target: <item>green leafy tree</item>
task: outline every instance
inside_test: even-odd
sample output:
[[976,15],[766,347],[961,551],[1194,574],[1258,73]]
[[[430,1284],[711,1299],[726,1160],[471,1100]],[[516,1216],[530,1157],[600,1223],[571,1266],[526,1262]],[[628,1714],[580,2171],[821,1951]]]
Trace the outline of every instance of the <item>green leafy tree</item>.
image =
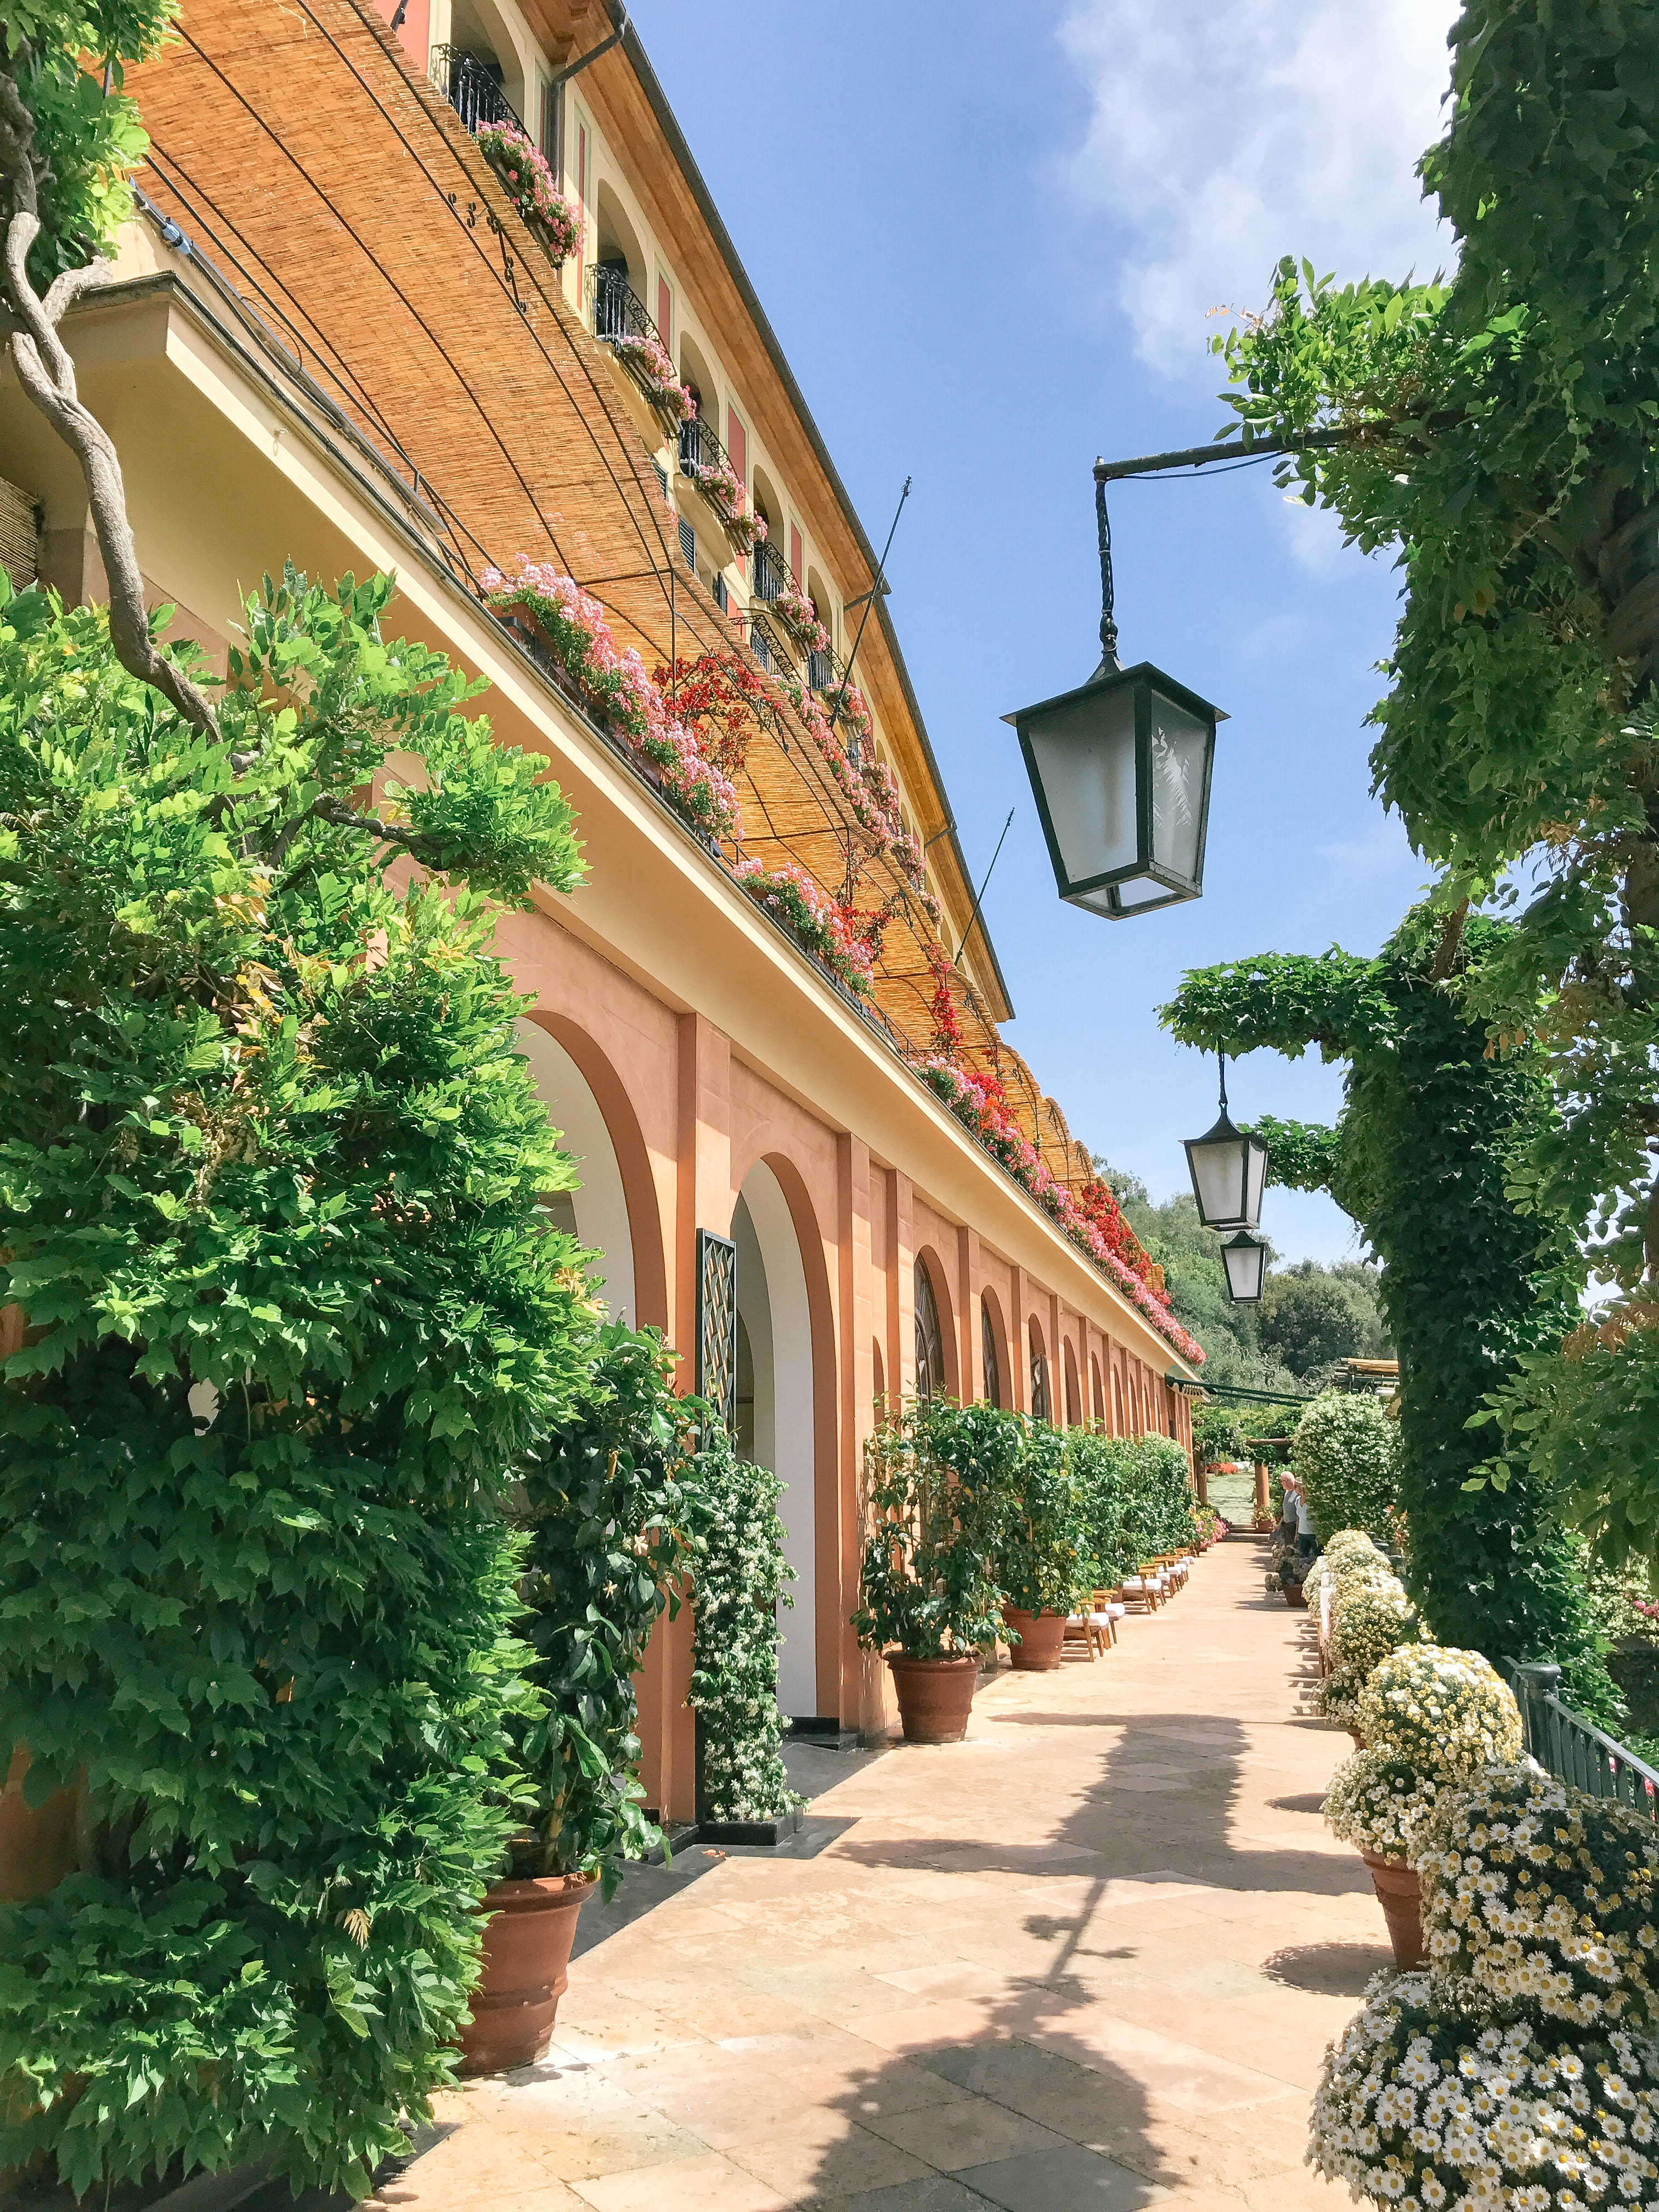
[[1499,1401],[1510,1442],[1609,1548],[1659,1556],[1651,1445],[1659,1377],[1659,739],[1650,690],[1659,660],[1659,597],[1653,589],[1659,374],[1659,0],[1561,8],[1553,0],[1469,0],[1454,27],[1450,125],[1421,169],[1459,243],[1455,276],[1428,284],[1369,278],[1343,284],[1286,258],[1266,312],[1220,341],[1244,446],[1281,456],[1280,480],[1333,510],[1354,545],[1398,549],[1406,586],[1372,758],[1377,789],[1441,876],[1435,899],[1444,925],[1433,972],[1450,977],[1464,913],[1491,894],[1518,910],[1518,927],[1462,976],[1467,1006],[1497,1045],[1522,1036],[1541,1045],[1561,1108],[1510,1158],[1510,1189],[1548,1234],[1561,1218],[1589,1234],[1572,1266],[1613,1285],[1614,1311],[1596,1344],[1540,1342],[1527,1350]]
[[1292,1442],[1292,1465],[1304,1492],[1316,1534],[1325,1542],[1344,1529],[1360,1529],[1384,1546],[1391,1542],[1398,1487],[1399,1437],[1397,1425],[1388,1419],[1377,1400],[1368,1393],[1328,1392],[1317,1398],[1302,1413]]
[[[1359,1224],[1383,1264],[1379,1296],[1401,1365],[1400,1500],[1407,1517],[1410,1588],[1437,1638],[1492,1657],[1549,1659],[1563,1664],[1579,1704],[1611,1718],[1614,1693],[1597,1656],[1576,1558],[1547,1486],[1518,1468],[1504,1490],[1470,1486],[1491,1445],[1469,1421],[1531,1350],[1559,1340],[1571,1310],[1565,1285],[1573,1249],[1563,1226],[1521,1212],[1507,1189],[1507,1164],[1553,1121],[1547,1064],[1537,1048],[1494,1054],[1454,984],[1433,979],[1441,927],[1426,908],[1409,916],[1380,957],[1267,956],[1189,973],[1163,1019],[1185,1043],[1234,1054],[1266,1048],[1295,1059],[1314,1044],[1326,1060],[1347,1062],[1344,1111],[1334,1129],[1263,1120],[1273,1182],[1328,1190]],[[1511,933],[1506,925],[1475,915],[1461,935],[1460,969],[1504,955]]]
[[1223,1462],[1243,1461],[1248,1455],[1244,1422],[1237,1413],[1215,1401],[1204,1402],[1194,1414],[1193,1425],[1194,1452],[1199,1466],[1212,1466]]
[[[75,2187],[267,2154],[295,2179],[359,2192],[447,2069],[477,1954],[473,1905],[501,1859],[507,1813],[485,1802],[484,1778],[505,1771],[517,1553],[501,1506],[578,1382],[587,1328],[576,1249],[548,1227],[543,1195],[573,1181],[512,1038],[518,1000],[490,948],[495,902],[526,903],[531,878],[573,888],[579,873],[567,809],[534,759],[496,746],[441,656],[382,636],[389,579],[325,591],[291,574],[252,602],[210,735],[115,662],[103,613],[0,594],[0,1294],[28,1323],[0,1390],[0,1766],[26,1749],[30,1796],[76,1793],[76,1863],[45,1896],[0,1908],[0,2166],[46,2154]],[[424,763],[423,787],[366,813],[359,797],[394,750]],[[407,853],[423,864],[399,887],[386,863]]]
[[858,1607],[851,1620],[861,1644],[878,1652],[895,1644],[906,1658],[926,1659],[960,1656],[989,1644],[1002,1632],[1001,1594],[994,1576],[995,1551],[1007,1498],[1012,1494],[1025,1449],[1022,1421],[985,1403],[959,1407],[937,1398],[894,1407],[866,1448],[866,1508],[867,1516]]
[[1077,1484],[1065,1432],[1042,1423],[1026,1423],[1022,1416],[1010,1413],[1001,1417],[1022,1435],[1023,1448],[1013,1481],[1008,1486],[998,1539],[996,1578],[1006,1601],[1024,1612],[1069,1613],[1093,1582]]
[[1264,1351],[1277,1357],[1303,1382],[1322,1379],[1348,1358],[1383,1356],[1388,1340],[1381,1322],[1375,1270],[1350,1262],[1332,1269],[1312,1261],[1304,1261],[1267,1275],[1258,1322],[1258,1336]]

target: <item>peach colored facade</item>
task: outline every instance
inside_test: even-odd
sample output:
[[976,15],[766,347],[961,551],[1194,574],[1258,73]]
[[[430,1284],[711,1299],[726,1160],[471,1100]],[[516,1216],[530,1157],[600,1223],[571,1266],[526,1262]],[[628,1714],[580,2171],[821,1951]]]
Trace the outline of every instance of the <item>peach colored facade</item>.
[[[483,604],[454,554],[457,514],[474,537],[515,529],[500,458],[450,443],[428,456],[386,397],[369,434],[341,410],[289,342],[301,319],[295,290],[279,330],[268,297],[215,278],[198,240],[164,230],[159,213],[132,227],[113,287],[77,312],[68,331],[87,398],[123,454],[140,557],[154,599],[179,607],[179,626],[222,655],[246,585],[289,558],[317,576],[395,568],[400,583],[389,627],[438,647],[492,687],[481,704],[500,739],[538,752],[574,807],[589,872],[581,890],[503,919],[498,943],[529,1003],[520,1038],[550,1115],[581,1164],[573,1224],[599,1256],[611,1304],[628,1320],[663,1328],[690,1368],[697,1318],[699,1231],[735,1240],[741,1413],[749,1446],[780,1474],[798,1604],[787,1620],[780,1697],[786,1711],[871,1732],[890,1718],[886,1670],[858,1650],[851,1632],[860,1544],[860,1468],[879,1402],[915,1388],[920,1285],[938,1314],[947,1390],[1016,1407],[1118,1432],[1191,1436],[1185,1398],[1165,1378],[1194,1379],[1168,1340],[944,1107],[882,1024],[860,1011],[742,890],[725,860],[691,833],[647,779]],[[0,475],[39,502],[42,572],[70,599],[100,592],[75,468],[9,379],[0,379]],[[694,1790],[687,1615],[659,1635],[641,1687],[647,1796],[665,1816],[690,1817]],[[950,819],[894,645],[873,686],[878,724],[921,830]],[[386,80],[384,105],[407,94],[372,9],[335,3],[331,37]],[[556,301],[535,332],[544,358],[575,369],[609,366]],[[964,880],[952,841],[931,861],[949,945],[968,936]],[[479,412],[532,404],[480,338],[470,375]],[[593,449],[633,456],[645,482],[650,457],[606,399]],[[594,537],[634,491],[615,473],[586,492]],[[826,569],[857,550],[846,521],[826,506],[817,523]],[[1001,982],[983,929],[972,939],[985,1003],[1000,1004]],[[186,10],[192,37],[240,21],[228,0]],[[319,279],[340,295],[358,263],[349,254]],[[696,611],[705,579],[688,571],[681,607]],[[754,450],[765,452],[767,405],[755,402]],[[608,112],[627,117],[626,84],[611,83]],[[787,459],[793,434],[782,418],[771,434]],[[166,74],[154,80],[154,108],[167,114]]]

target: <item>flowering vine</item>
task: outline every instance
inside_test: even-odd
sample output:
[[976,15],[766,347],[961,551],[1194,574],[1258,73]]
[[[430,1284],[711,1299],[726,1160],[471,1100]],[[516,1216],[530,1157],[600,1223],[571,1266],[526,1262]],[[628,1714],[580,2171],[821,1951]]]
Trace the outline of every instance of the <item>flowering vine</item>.
[[483,151],[500,178],[518,212],[538,233],[551,262],[558,267],[576,250],[579,225],[574,210],[559,191],[552,170],[538,149],[520,127],[500,120],[480,123],[474,133]]
[[561,665],[596,709],[629,738],[678,811],[708,836],[739,842],[742,832],[738,796],[730,778],[704,754],[694,732],[669,714],[660,690],[647,674],[641,656],[632,647],[619,652],[599,601],[550,565],[535,563],[520,555],[517,573],[511,576],[491,566],[480,577],[488,602],[497,613],[528,615]]

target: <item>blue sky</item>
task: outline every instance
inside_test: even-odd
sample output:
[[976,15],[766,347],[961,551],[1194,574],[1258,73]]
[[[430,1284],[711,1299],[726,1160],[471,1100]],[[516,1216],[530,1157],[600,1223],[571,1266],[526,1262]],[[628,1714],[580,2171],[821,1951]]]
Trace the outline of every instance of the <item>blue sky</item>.
[[[1213,1118],[1214,1071],[1164,1036],[1155,1015],[1187,968],[1266,951],[1376,950],[1426,878],[1397,825],[1369,795],[1365,721],[1392,629],[1398,579],[1387,562],[1343,551],[1327,519],[1286,505],[1267,471],[1118,489],[1112,500],[1122,656],[1154,660],[1231,712],[1218,739],[1204,898],[1148,918],[1112,925],[1060,904],[1006,710],[1084,679],[1097,659],[1091,460],[1205,442],[1223,421],[1208,308],[1261,304],[1281,252],[1349,274],[1427,272],[1447,257],[1411,167],[1438,129],[1450,0],[838,0],[835,8],[741,0],[634,0],[632,15],[872,539],[880,544],[904,476],[915,483],[890,564],[893,614],[976,878],[1012,805],[1018,811],[985,906],[1018,1013],[1010,1034],[1084,1140],[1164,1196],[1186,1182],[1180,1142]],[[1237,1110],[1325,1118],[1340,1103],[1339,1072],[1257,1054],[1229,1082]],[[1279,1192],[1264,1206],[1264,1229],[1285,1256],[1334,1259],[1354,1249],[1352,1224],[1327,1200]]]

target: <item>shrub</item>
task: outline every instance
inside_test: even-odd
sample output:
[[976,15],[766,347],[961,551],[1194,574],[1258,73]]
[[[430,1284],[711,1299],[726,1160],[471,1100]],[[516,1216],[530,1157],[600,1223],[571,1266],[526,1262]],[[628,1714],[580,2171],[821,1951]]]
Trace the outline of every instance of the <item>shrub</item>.
[[1325,1715],[1352,1726],[1361,1694],[1374,1669],[1399,1648],[1420,1638],[1422,1632],[1416,1609],[1396,1578],[1378,1578],[1343,1586],[1334,1619],[1331,1638],[1331,1669],[1321,1688],[1321,1706]]
[[1188,1458],[1183,1448],[1171,1438],[1151,1435],[1122,1440],[1127,1483],[1126,1529],[1135,1563],[1182,1549],[1191,1541],[1189,1510],[1193,1495]]
[[[7,1097],[0,1164],[0,1300],[22,1305],[32,1332],[0,1387],[0,1769],[27,1746],[32,1790],[74,1788],[81,1806],[76,1869],[48,1893],[0,1910],[0,2167],[41,2158],[77,2191],[266,2154],[295,2183],[359,2192],[449,2071],[477,1954],[477,1901],[500,1862],[508,1824],[505,1723],[514,1690],[516,1551],[503,1519],[507,1488],[570,1401],[588,1328],[574,1245],[549,1227],[543,1198],[573,1180],[512,1036],[519,1001],[492,951],[490,896],[526,903],[532,878],[568,890],[578,878],[568,811],[535,758],[496,745],[441,658],[380,635],[389,579],[321,590],[289,570],[253,602],[208,736],[116,665],[103,613],[0,590],[0,1037]],[[425,762],[423,778],[366,823],[356,797],[394,748]],[[384,864],[401,847],[423,865],[398,890]]]
[[1010,1494],[1006,1498],[997,1547],[997,1580],[1006,1603],[1026,1612],[1069,1613],[1091,1585],[1091,1562],[1085,1534],[1079,1492],[1065,1433],[1042,1423],[1024,1424],[1024,1448]]
[[787,1585],[794,1577],[783,1556],[785,1532],[777,1508],[783,1485],[773,1473],[738,1459],[721,1423],[710,1419],[685,1488],[686,1559],[693,1579],[694,1633],[690,1702],[699,1716],[699,1816],[723,1821],[766,1820],[784,1814],[800,1801],[789,1788],[781,1751],[784,1725],[778,1705],[779,1604],[792,1605]]
[[1425,1831],[1414,1860],[1424,1882],[1425,1939],[1433,1966],[1471,1978],[1494,1999],[1584,2028],[1659,2026],[1659,1835],[1645,1815],[1623,1805],[1591,1797],[1540,1771],[1524,1767],[1486,1772],[1445,1802]]
[[990,1644],[1001,1632],[1000,1595],[992,1573],[999,1522],[1024,1447],[1020,1419],[988,1407],[957,1407],[925,1401],[905,1405],[890,1414],[866,1447],[866,1533],[860,1574],[860,1606],[851,1620],[861,1645],[879,1651],[894,1644],[906,1658],[927,1659],[963,1655]]
[[1115,1588],[1127,1575],[1133,1573],[1139,1560],[1130,1525],[1131,1460],[1128,1442],[1079,1428],[1067,1432],[1068,1452],[1077,1497],[1084,1559],[1090,1587]]
[[1399,1455],[1399,1427],[1387,1418],[1376,1399],[1369,1394],[1330,1392],[1322,1395],[1308,1406],[1298,1421],[1292,1443],[1292,1463],[1303,1486],[1316,1533],[1322,1539],[1332,1532],[1352,1528],[1386,1542],[1396,1497]]
[[1480,1654],[1419,1644],[1406,1646],[1377,1666],[1359,1697],[1358,1723],[1369,1747],[1390,1750],[1423,1771],[1444,1778],[1474,1775],[1482,1765],[1512,1765],[1523,1753],[1522,1719],[1512,1692]]
[[1416,1972],[1374,1978],[1363,2009],[1328,2052],[1315,2100],[1310,2159],[1319,2171],[1371,2203],[1438,2212],[1443,2208],[1579,2208],[1609,2201],[1652,2204],[1659,2173],[1650,2148],[1659,2137],[1659,2046],[1616,2029],[1603,2036],[1505,2018],[1473,1982]]
[[523,1480],[520,1509],[530,1541],[524,1593],[530,1611],[521,1630],[535,1656],[530,1676],[545,1702],[538,1720],[520,1732],[521,1756],[536,1795],[530,1830],[514,1841],[514,1874],[597,1874],[605,1897],[613,1893],[626,1858],[641,1856],[660,1842],[660,1832],[643,1814],[635,1682],[659,1613],[677,1611],[683,1550],[678,1532],[691,1443],[685,1407],[673,1391],[674,1358],[658,1333],[610,1322],[599,1331],[596,1361],[570,1415],[544,1445]]
[[1328,1790],[1323,1809],[1325,1822],[1336,1838],[1385,1859],[1408,1860],[1418,1844],[1425,1826],[1440,1802],[1444,1786],[1430,1774],[1390,1752],[1367,1748],[1358,1752],[1338,1769]]

